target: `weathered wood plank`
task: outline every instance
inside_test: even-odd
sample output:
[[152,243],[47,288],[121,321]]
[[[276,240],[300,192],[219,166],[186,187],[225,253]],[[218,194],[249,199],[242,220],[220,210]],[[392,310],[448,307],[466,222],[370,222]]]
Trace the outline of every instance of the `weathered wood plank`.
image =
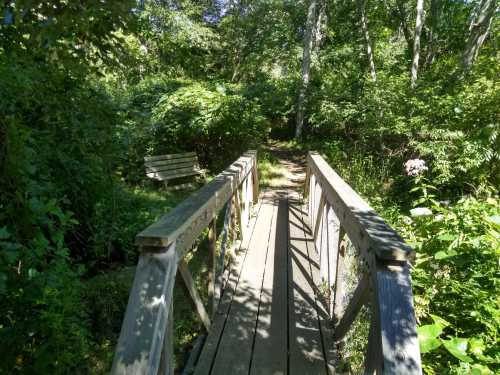
[[336,261],[335,280],[335,284],[333,306],[333,316],[335,323],[339,322],[343,314],[344,310],[343,299],[345,292],[344,275],[345,269],[344,264],[346,242],[342,239],[344,239],[345,234],[342,227],[340,227],[338,235],[338,239],[336,243],[334,243],[335,247],[332,249],[336,249]]
[[376,270],[372,279],[376,298],[376,315],[380,320],[381,339],[383,358],[383,368],[384,374],[422,374],[419,347],[413,303],[409,265],[405,262],[400,262],[390,265],[377,260]]
[[290,364],[289,371],[291,375],[297,374],[304,375],[325,373],[326,371],[323,348],[314,290],[314,282],[311,276],[308,249],[308,242],[313,246],[312,238],[306,238],[303,228],[304,224],[300,211],[300,203],[298,197],[294,194],[290,194],[289,205],[289,260],[288,269],[289,291],[289,358]]
[[274,206],[269,203],[266,193],[263,194],[261,208],[249,246],[247,257],[232,301],[226,324],[215,359],[212,374],[230,374],[234,375],[243,374],[248,375],[252,353],[252,348],[257,320],[260,297],[270,234],[270,230],[273,218]]
[[113,362],[111,373],[123,375],[128,374],[156,374],[159,367],[170,308],[178,260],[174,242],[169,249],[159,253],[144,253],[140,255],[134,279]]
[[194,164],[198,164],[198,159],[195,155],[190,157],[185,157],[174,159],[170,159],[154,161],[145,161],[144,163],[145,167],[154,167],[165,166],[182,164],[187,163]]
[[164,171],[152,172],[148,172],[146,173],[147,177],[156,179],[161,180],[167,179],[171,179],[183,177],[194,175],[197,175],[201,173],[200,171],[192,167],[187,167],[189,168],[183,168],[175,170]]
[[204,325],[207,331],[209,333],[211,324],[209,316],[205,309],[205,308],[196,288],[195,284],[186,262],[183,259],[179,261],[179,271],[193,303],[198,316]]
[[[320,272],[326,261],[320,258],[321,253],[316,252],[311,241],[305,241],[308,250],[309,262],[309,269],[314,288],[316,304],[321,335],[325,365],[328,374],[335,375],[335,365],[336,361],[335,344],[333,338],[332,322],[330,316],[330,301],[326,300],[317,287],[322,283],[323,276]],[[309,217],[304,213],[302,213],[302,219],[304,226],[304,238],[310,238],[311,231],[308,229]],[[326,238],[321,238],[323,248],[325,253],[328,251]],[[323,217],[324,224],[322,227],[326,233],[327,221],[326,223],[327,215]]]
[[372,313],[372,315],[366,353],[364,375],[382,375],[382,354],[380,329],[379,322],[379,318]]
[[273,198],[275,207],[266,263],[261,295],[257,326],[256,330],[253,355],[251,365],[250,374],[255,375],[265,374],[282,375],[287,375],[287,286],[287,261],[288,243],[287,234],[288,228],[287,195],[286,191],[275,191]]
[[226,324],[227,318],[243,267],[246,263],[246,258],[248,254],[249,243],[254,234],[256,221],[259,216],[262,200],[259,201],[257,209],[257,216],[253,218],[250,223],[250,234],[245,240],[240,242],[241,246],[236,254],[234,261],[231,265],[228,282],[217,311],[216,315],[213,320],[210,333],[207,338],[195,370],[195,375],[208,375],[213,365],[219,344]]
[[206,227],[215,215],[224,205],[251,170],[256,161],[256,153],[248,153],[240,158],[227,169],[216,177],[208,184],[204,186],[189,197],[177,206],[168,214],[164,216],[136,236],[136,244],[143,246],[148,246],[165,247],[181,235],[185,237],[180,239],[177,249],[181,253],[185,251]]
[[208,268],[209,272],[208,279],[208,303],[211,313],[212,317],[215,313],[217,307],[215,299],[215,282],[217,262],[217,254],[216,250],[217,236],[216,228],[217,216],[210,223],[208,229],[208,248],[209,252],[208,263]]
[[348,305],[339,322],[335,326],[335,340],[338,341],[342,340],[347,333],[363,305],[366,303],[369,295],[369,276],[365,273],[358,284]]
[[337,174],[319,154],[310,151],[308,158],[308,164],[315,176],[319,181],[330,205],[334,208],[336,215],[342,220],[342,225],[353,243],[359,250],[366,253],[372,251],[381,259],[392,260],[407,260],[413,258],[414,252],[391,227],[385,223],[379,215]]
[[193,170],[200,170],[200,169],[197,164],[196,164],[192,162],[182,162],[184,163],[180,163],[168,165],[149,166],[145,166],[146,172],[146,173],[163,172],[174,171],[182,169],[189,168]]
[[186,153],[169,154],[153,156],[148,156],[144,157],[145,162],[148,162],[162,160],[166,160],[182,158],[189,157],[197,156],[196,152],[184,152]]
[[173,303],[173,299],[170,304],[167,324],[163,343],[163,347],[158,372],[159,375],[174,375],[175,366],[174,349],[174,328]]

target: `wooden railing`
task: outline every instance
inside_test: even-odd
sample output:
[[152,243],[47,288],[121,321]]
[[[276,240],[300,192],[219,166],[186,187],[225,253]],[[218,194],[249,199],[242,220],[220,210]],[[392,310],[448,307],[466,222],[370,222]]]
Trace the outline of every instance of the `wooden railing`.
[[[365,305],[369,305],[371,310],[371,319],[365,358],[365,374],[422,374],[409,268],[414,252],[392,228],[388,226],[350,186],[342,180],[320,155],[311,151],[307,158],[307,170],[304,194],[307,204],[316,248],[320,255],[320,273],[332,292],[330,300],[330,312],[335,324],[335,340],[338,344],[344,339],[361,308]],[[344,265],[347,239],[346,235],[359,254],[362,272],[358,277],[359,281],[349,301],[345,301],[345,272],[349,272]]]
[[[250,216],[252,202],[256,203],[258,199],[257,153],[250,150],[206,185],[186,199],[169,213],[137,235],[136,242],[141,251],[112,367],[111,374],[174,374],[173,345],[173,291],[177,270],[179,270],[200,319],[208,331],[211,324],[211,315],[207,312],[197,291],[187,265],[183,258],[190,250],[207,227],[211,262],[211,274],[209,284],[209,296],[212,316],[215,311],[220,298],[224,257],[229,237],[237,237],[236,229],[239,228],[239,240],[234,241],[233,248],[245,237]],[[216,217],[226,205],[223,231],[221,236],[219,257],[217,253]]]

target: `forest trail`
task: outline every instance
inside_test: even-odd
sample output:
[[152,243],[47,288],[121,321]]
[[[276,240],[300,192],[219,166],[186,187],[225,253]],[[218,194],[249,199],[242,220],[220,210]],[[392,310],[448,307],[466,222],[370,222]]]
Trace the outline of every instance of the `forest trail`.
[[275,165],[267,189],[263,190],[258,204],[255,208],[249,238],[243,244],[237,256],[228,285],[225,290],[215,318],[213,328],[207,339],[194,374],[328,374],[333,367],[332,344],[328,341],[332,336],[328,329],[328,307],[321,302],[317,286],[319,279],[319,262],[312,237],[307,214],[302,207],[301,192],[305,175],[305,158],[299,153],[271,144],[266,149],[275,159]]

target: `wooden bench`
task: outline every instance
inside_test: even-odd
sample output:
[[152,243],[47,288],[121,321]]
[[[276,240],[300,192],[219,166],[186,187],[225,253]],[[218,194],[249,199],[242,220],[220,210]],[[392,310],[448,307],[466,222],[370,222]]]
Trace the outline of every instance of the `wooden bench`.
[[166,188],[170,190],[176,190],[190,187],[193,184],[187,183],[168,187],[169,180],[192,176],[204,176],[205,172],[204,170],[200,169],[197,156],[195,152],[188,152],[186,153],[172,154],[144,157],[146,173],[147,177],[164,182]]

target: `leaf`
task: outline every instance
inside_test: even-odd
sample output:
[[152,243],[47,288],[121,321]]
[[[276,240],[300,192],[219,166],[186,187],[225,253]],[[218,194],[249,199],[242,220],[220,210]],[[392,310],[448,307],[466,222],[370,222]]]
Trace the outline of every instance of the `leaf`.
[[471,369],[471,375],[491,375],[494,373],[486,366],[484,366],[480,364],[474,364]]
[[466,353],[468,344],[468,340],[464,338],[452,338],[448,340],[442,339],[441,341],[450,354],[451,354],[456,358],[464,362],[469,363],[473,361]]
[[441,341],[437,338],[442,332],[442,326],[439,324],[433,324],[421,326],[417,328],[418,333],[420,349],[421,353],[426,353],[431,351],[435,349],[441,345]]
[[481,357],[483,354],[483,352],[486,348],[484,343],[482,339],[475,338],[471,338],[470,340],[469,338],[469,351],[476,356]]
[[434,253],[434,258],[437,260],[441,260],[449,257],[450,255],[444,251],[438,251],[435,255]]
[[450,323],[445,320],[442,318],[438,316],[431,314],[430,315],[431,317],[435,323],[442,326],[443,327],[450,326]]
[[441,241],[453,241],[458,236],[449,233],[445,233],[438,236],[437,239]]

